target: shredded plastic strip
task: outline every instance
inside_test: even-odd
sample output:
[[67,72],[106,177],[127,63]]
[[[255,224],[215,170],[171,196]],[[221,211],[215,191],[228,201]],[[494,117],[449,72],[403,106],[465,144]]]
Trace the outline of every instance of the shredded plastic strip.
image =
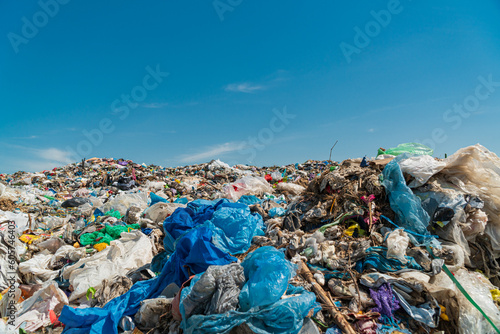
[[[454,276],[445,264],[443,264],[442,268],[444,271],[457,287],[459,290],[466,298],[485,318],[490,324],[498,334],[500,334],[500,331],[493,322],[486,314],[481,308],[470,296],[460,283]],[[434,258],[439,258],[434,255],[434,254],[429,246],[426,247],[428,251]]]

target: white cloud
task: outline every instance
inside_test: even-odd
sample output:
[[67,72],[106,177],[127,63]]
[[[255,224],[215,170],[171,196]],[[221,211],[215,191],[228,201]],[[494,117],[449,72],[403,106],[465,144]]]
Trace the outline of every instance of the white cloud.
[[71,153],[68,151],[61,150],[56,148],[48,148],[46,149],[37,149],[35,150],[35,154],[44,159],[50,161],[67,164],[73,162],[71,158]]
[[146,103],[141,106],[145,108],[156,109],[168,106],[170,104],[166,102],[161,102],[163,103]]
[[376,130],[373,128],[372,128],[368,129],[369,134],[370,133],[372,133]]
[[245,83],[235,83],[227,85],[225,88],[226,91],[236,92],[247,93],[252,93],[261,90],[265,89],[265,87],[261,85],[258,85],[247,82],[243,82]]
[[197,161],[201,161],[219,157],[225,154],[239,150],[243,148],[244,144],[243,142],[229,142],[209,147],[208,147],[202,152],[197,153],[193,154],[184,155],[180,157],[180,161],[184,163],[189,163]]

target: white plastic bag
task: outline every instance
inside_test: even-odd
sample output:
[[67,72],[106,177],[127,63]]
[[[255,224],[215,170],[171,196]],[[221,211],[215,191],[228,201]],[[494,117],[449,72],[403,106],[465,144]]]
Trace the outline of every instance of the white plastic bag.
[[387,254],[387,258],[393,258],[398,259],[401,263],[406,264],[408,260],[405,258],[406,252],[407,247],[408,249],[409,242],[409,238],[406,232],[402,229],[398,228],[391,232],[387,238],[386,243],[387,241],[387,247],[388,249]]
[[282,182],[283,183],[278,183],[278,185],[276,187],[277,190],[282,191],[286,191],[290,193],[292,195],[298,195],[302,193],[305,189],[306,188],[302,186],[297,184],[292,183],[288,183]]
[[24,329],[29,332],[33,332],[42,327],[49,326],[51,322],[49,313],[52,309],[57,311],[61,309],[63,305],[68,305],[68,299],[65,293],[60,289],[58,287],[57,283],[53,282],[47,282],[41,289],[36,292],[32,296],[21,303],[16,319],[16,326],[20,326],[22,323],[26,322]]
[[426,183],[429,179],[431,177],[440,171],[446,166],[446,162],[442,161],[437,161],[432,157],[428,155],[421,155],[415,156],[403,160],[399,162],[402,172],[412,175],[415,179],[409,185],[410,188],[418,187]]
[[259,196],[265,193],[272,193],[273,191],[272,187],[269,184],[263,177],[246,176],[224,187],[225,198],[226,197],[233,200],[233,201],[237,201],[241,196],[246,195],[255,195]]
[[123,232],[120,239],[111,241],[110,246],[90,257],[81,259],[74,264],[64,269],[63,274],[64,279],[68,279],[74,288],[74,290],[69,299],[70,301],[74,301],[84,296],[89,288],[93,287],[97,290],[102,287],[102,281],[106,279],[111,279],[117,275],[124,276],[129,270],[136,269],[146,264],[150,263],[153,257],[152,246],[149,238],[140,231],[134,231],[130,233]]
[[147,207],[148,195],[146,192],[139,192],[141,193],[123,194],[119,194],[114,198],[110,200],[101,207],[99,209],[104,213],[111,210],[115,210],[119,211],[121,215],[126,215],[127,209],[132,206],[136,206],[144,210]]

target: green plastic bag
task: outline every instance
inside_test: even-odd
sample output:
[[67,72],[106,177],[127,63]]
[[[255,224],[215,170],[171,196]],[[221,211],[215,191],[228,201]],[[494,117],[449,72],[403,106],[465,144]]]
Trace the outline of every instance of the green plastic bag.
[[429,147],[422,144],[416,143],[404,143],[397,146],[398,147],[388,149],[384,151],[383,149],[379,148],[377,156],[385,154],[397,156],[404,153],[408,153],[414,155],[428,155],[433,156],[433,150]]
[[106,243],[109,245],[111,241],[120,238],[121,232],[129,232],[140,228],[140,224],[132,224],[128,225],[107,226],[99,231],[94,231],[96,232],[82,234],[80,237],[80,243],[82,246],[93,245],[100,243]]

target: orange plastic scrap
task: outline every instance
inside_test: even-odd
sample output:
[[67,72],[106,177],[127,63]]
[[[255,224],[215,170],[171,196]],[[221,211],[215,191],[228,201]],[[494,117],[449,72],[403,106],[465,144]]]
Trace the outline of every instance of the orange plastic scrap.
[[107,243],[103,242],[104,243],[99,243],[94,245],[93,248],[99,251],[99,252],[105,249],[108,245]]

